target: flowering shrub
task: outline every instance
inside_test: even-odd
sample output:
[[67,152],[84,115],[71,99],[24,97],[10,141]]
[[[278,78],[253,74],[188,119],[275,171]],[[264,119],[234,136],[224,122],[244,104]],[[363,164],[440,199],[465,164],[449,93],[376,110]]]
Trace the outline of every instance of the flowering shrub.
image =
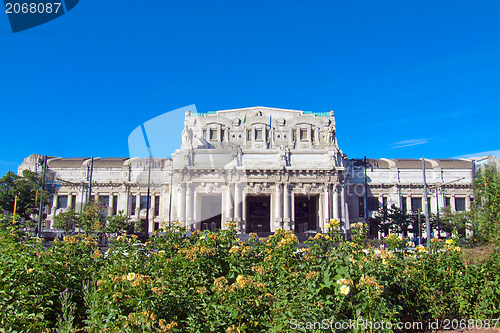
[[292,232],[279,230],[266,239],[252,233],[247,242],[241,242],[233,228],[217,232],[196,232],[189,238],[180,230],[169,229],[154,234],[146,244],[122,234],[112,240],[107,253],[103,253],[92,238],[84,236],[69,236],[47,249],[36,238],[20,244],[12,227],[2,226],[0,241],[0,326],[6,331],[53,331],[70,332],[76,329],[87,332],[294,332],[291,322],[315,322],[327,319],[334,322],[352,319],[392,322],[454,318],[475,319],[498,318],[500,314],[500,254],[497,249],[485,263],[471,264],[463,259],[463,252],[454,238],[445,242],[434,241],[427,247],[408,248],[405,242],[396,235],[387,237],[388,249],[380,251],[364,245],[364,224],[352,226],[350,242],[342,239],[338,220],[330,220],[325,234],[317,234],[302,245]]

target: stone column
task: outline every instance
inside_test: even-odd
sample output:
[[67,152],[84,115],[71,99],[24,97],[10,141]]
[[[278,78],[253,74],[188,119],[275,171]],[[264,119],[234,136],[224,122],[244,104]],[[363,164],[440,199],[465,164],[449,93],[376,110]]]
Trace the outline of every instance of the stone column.
[[241,219],[241,193],[240,184],[238,183],[236,183],[234,189],[234,216],[235,220],[237,220]]
[[224,205],[225,205],[224,209],[225,215],[225,219],[221,222],[225,223],[228,219],[232,221],[234,216],[232,201],[231,189],[231,185],[227,185],[225,191],[225,196]]
[[333,197],[333,208],[332,206],[333,213],[332,211],[333,218],[338,219],[339,219],[340,215],[339,206],[339,194],[340,190],[338,185],[335,185],[334,188],[332,195]]
[[323,228],[323,222],[325,218],[324,211],[324,207],[325,197],[324,193],[320,193],[318,196],[318,200],[317,201],[318,205],[317,210],[318,213],[316,214],[318,215],[317,220],[316,227],[316,231],[321,232],[322,232]]
[[438,193],[438,200],[437,202],[439,210],[445,207],[445,198],[443,189],[440,187],[437,189]]
[[394,204],[399,208],[402,208],[401,197],[401,195],[399,187],[396,184],[392,189],[389,200],[388,201],[388,206],[391,207],[393,203]]
[[242,198],[242,203],[241,201],[242,209],[242,216],[241,231],[242,233],[246,233],[247,232],[246,227],[247,212],[246,199],[246,193],[245,189],[240,189],[243,191],[241,192]]
[[55,216],[57,208],[58,198],[58,194],[54,194],[53,198],[52,209],[52,215]]
[[140,204],[141,194],[139,193],[133,195],[137,196],[136,197],[136,201],[135,214],[139,219],[140,217]]
[[113,210],[114,204],[113,200],[114,196],[112,192],[110,192],[108,198],[109,198],[108,205],[108,211],[107,209],[108,216],[112,216],[113,214]]
[[276,224],[275,229],[281,228],[282,216],[282,204],[283,200],[281,194],[281,184],[277,183],[275,189],[275,201],[274,199],[275,205],[275,222]]
[[429,213],[436,213],[437,204],[436,203],[436,198],[434,193],[429,193],[428,199],[429,205]]
[[200,213],[201,209],[199,209],[201,202],[200,194],[195,191],[193,197],[194,204],[193,205],[193,221],[194,223],[198,223],[202,220],[201,219]]
[[284,229],[288,231],[291,230],[290,207],[290,188],[288,184],[284,184],[284,189],[283,194],[284,192],[283,199],[283,211]]
[[193,226],[192,223],[193,201],[192,189],[190,185],[191,184],[186,184],[186,226],[188,231],[192,231]]
[[[150,203],[150,214],[149,214],[151,222],[153,223],[153,227],[154,225],[154,223],[153,222],[155,218],[154,211],[155,213],[156,202],[155,197],[156,199],[156,194],[155,192],[151,192]],[[149,229],[151,230],[155,229],[153,228]]]
[[323,213],[323,219],[322,223],[320,223],[322,231],[326,231],[325,224],[328,223],[330,216],[329,212],[330,192],[330,188],[329,190],[330,185],[328,184],[326,184],[324,194]]
[[186,204],[185,185],[183,184],[179,184],[178,195],[178,211],[177,213],[179,222],[186,222],[185,216],[186,210]]
[[341,185],[340,188],[340,196],[341,206],[340,213],[340,217],[343,222],[345,222],[346,213],[345,210],[345,204],[346,200],[345,193],[346,192],[344,186],[345,188],[345,185]]

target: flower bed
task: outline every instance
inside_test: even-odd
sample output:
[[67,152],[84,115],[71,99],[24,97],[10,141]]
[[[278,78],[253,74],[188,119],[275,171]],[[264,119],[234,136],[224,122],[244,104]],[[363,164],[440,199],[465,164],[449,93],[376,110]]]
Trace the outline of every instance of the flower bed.
[[[19,243],[14,230],[2,228],[0,255],[0,325],[4,331],[53,331],[70,332],[74,329],[89,332],[290,332],[303,331],[315,325],[316,331],[325,331],[317,323],[328,325],[356,320],[390,323],[419,321],[424,323],[438,319],[492,319],[500,317],[500,254],[497,249],[485,263],[469,264],[454,240],[446,242],[432,242],[428,247],[410,251],[403,240],[394,235],[387,239],[388,250],[378,251],[364,247],[363,225],[353,229],[351,242],[341,240],[338,224],[333,220],[326,235],[318,234],[308,242],[308,246],[299,250],[297,237],[293,233],[280,230],[265,240],[252,233],[248,242],[241,242],[233,229],[216,233],[198,232],[188,239],[183,233],[170,230],[152,237],[146,244],[147,251],[134,245],[138,240],[119,237],[112,243],[107,255],[103,255],[92,238],[84,236],[71,236],[45,250],[42,243],[35,240]],[[361,328],[346,328],[344,332],[367,331]],[[393,328],[381,331],[397,331]]]

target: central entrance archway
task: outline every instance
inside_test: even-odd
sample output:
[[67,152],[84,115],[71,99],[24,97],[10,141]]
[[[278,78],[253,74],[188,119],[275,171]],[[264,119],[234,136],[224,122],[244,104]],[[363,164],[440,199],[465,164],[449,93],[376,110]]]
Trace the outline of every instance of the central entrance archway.
[[303,233],[307,231],[317,231],[318,211],[317,207],[318,205],[318,196],[301,196],[295,195],[294,205],[295,227],[295,231],[299,233]]
[[254,233],[263,232],[270,232],[270,196],[247,196],[247,233],[256,232]]

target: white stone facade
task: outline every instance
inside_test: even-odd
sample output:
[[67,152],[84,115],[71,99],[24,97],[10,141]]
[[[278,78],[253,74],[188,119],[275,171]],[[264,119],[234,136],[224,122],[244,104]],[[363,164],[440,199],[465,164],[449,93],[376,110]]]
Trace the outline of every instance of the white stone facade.
[[[225,222],[235,221],[241,233],[269,233],[281,228],[298,232],[325,230],[325,225],[330,218],[354,221],[366,221],[366,213],[360,214],[360,199],[369,209],[367,217],[371,217],[375,200],[378,205],[393,204],[410,209],[416,198],[423,196],[422,162],[418,160],[405,160],[369,159],[366,170],[367,182],[365,187],[364,164],[348,158],[337,146],[334,112],[318,113],[261,107],[202,113],[186,112],[181,147],[169,158],[156,158],[150,159],[128,158],[94,158],[93,168],[91,158],[48,158],[48,181],[53,194],[52,204],[45,208],[48,214],[45,226],[49,226],[55,214],[72,205],[78,211],[88,199],[90,173],[92,169],[92,197],[108,207],[108,215],[123,211],[133,220],[143,220],[145,229],[150,232],[170,222],[182,223],[187,230],[225,228]],[[426,173],[432,212],[448,203],[454,208],[457,201],[462,208],[462,201],[454,198],[465,198],[465,209],[469,208],[472,197],[472,162],[464,160],[426,160]],[[30,155],[19,168],[40,171],[40,155]],[[149,222],[144,221],[146,217],[146,199],[149,175],[150,201]],[[368,188],[368,201],[365,197],[364,189]],[[436,188],[438,192],[436,201],[433,192]]]

